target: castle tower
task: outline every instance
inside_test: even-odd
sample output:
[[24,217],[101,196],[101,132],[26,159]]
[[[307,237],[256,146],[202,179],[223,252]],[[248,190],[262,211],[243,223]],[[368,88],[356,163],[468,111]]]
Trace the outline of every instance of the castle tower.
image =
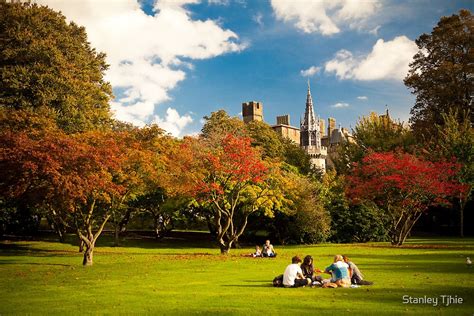
[[308,81],[308,86],[304,119],[300,122],[300,146],[310,155],[311,159],[311,163],[316,167],[320,169],[324,172],[326,167],[325,161],[327,154],[327,148],[322,146],[321,145],[320,119],[316,119],[314,111],[313,102],[310,89],[309,80]]
[[263,105],[261,102],[251,101],[249,102],[242,103],[242,114],[244,123],[248,123],[252,121],[263,121]]
[[335,118],[329,117],[328,120],[328,129],[327,134],[330,139],[331,135],[332,131],[336,129],[336,122]]

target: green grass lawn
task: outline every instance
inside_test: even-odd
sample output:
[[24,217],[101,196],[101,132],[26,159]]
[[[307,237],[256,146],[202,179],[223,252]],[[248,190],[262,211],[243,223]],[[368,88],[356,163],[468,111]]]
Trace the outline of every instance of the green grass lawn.
[[[129,239],[125,241],[123,247],[113,247],[105,237],[94,253],[94,267],[81,267],[82,257],[73,244],[62,244],[51,241],[0,241],[0,314],[71,314],[96,313],[201,314],[334,314],[338,313],[373,314],[474,315],[474,268],[467,268],[465,262],[466,255],[474,259],[474,239],[411,239],[402,248],[394,248],[386,243],[356,244],[330,244],[276,247],[278,254],[277,259],[255,259],[242,256],[252,252],[253,248],[233,250],[229,256],[221,256],[212,244],[204,241],[172,239],[162,241]],[[348,254],[369,280],[375,282],[373,286],[342,289],[300,288],[296,289],[272,288],[271,281],[276,275],[281,274],[294,255],[304,256],[308,254],[314,255],[316,267],[323,269],[330,264],[335,254]],[[439,306],[403,304],[403,295],[414,297],[437,297]],[[441,307],[441,295],[450,295],[463,299],[464,303]]]

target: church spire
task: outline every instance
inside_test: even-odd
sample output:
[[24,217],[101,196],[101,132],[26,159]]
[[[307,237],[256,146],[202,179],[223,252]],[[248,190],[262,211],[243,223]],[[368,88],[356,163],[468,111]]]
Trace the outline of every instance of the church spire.
[[313,101],[311,95],[309,80],[308,81],[308,87],[306,103],[304,118],[300,125],[300,142],[301,146],[314,146],[317,148],[321,147],[320,133],[319,118],[317,121],[316,119],[313,106]]
[[304,120],[304,124],[308,130],[314,130],[314,126],[316,125],[316,121],[314,111],[312,98],[310,88],[310,83],[308,78],[308,86],[306,104]]

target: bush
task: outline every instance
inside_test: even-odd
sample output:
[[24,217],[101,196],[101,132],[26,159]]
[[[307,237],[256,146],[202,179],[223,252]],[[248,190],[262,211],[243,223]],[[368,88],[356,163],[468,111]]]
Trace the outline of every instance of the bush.
[[389,227],[388,222],[388,217],[373,203],[354,205],[347,207],[341,207],[332,210],[331,215],[332,220],[330,241],[341,243],[380,241],[384,241],[388,240],[388,231],[386,227]]

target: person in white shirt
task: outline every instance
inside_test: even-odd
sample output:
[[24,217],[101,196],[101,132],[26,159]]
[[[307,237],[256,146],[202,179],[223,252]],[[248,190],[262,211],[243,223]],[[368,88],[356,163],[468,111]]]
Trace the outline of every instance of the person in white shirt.
[[307,279],[303,276],[302,271],[299,264],[300,263],[302,262],[301,258],[295,255],[292,259],[292,264],[288,265],[285,270],[283,277],[283,286],[286,287],[299,287],[312,284],[311,283],[311,279]]
[[263,245],[263,249],[262,256],[265,257],[276,257],[276,254],[272,244],[271,245],[270,240],[266,240],[265,244]]

